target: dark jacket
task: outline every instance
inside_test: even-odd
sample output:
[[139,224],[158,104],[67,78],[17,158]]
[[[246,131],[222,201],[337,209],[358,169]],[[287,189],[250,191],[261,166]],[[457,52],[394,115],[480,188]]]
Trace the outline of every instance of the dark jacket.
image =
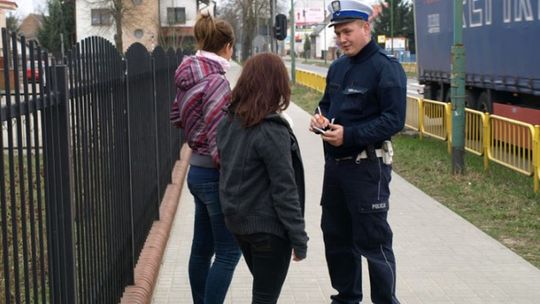
[[244,128],[240,119],[229,115],[223,119],[218,127],[217,145],[221,159],[220,182],[220,199],[227,226],[232,233],[242,235],[257,233],[268,233],[289,239],[298,257],[302,257],[306,255],[308,237],[305,231],[305,225],[303,216],[305,195],[303,168],[298,143],[288,123],[276,113],[266,117],[261,123],[249,128]]
[[365,149],[369,145],[380,146],[384,140],[388,140],[395,134],[403,129],[405,120],[406,98],[406,76],[400,63],[394,58],[389,56],[372,40],[354,57],[342,56],[330,66],[327,77],[326,89],[320,104],[321,111],[329,120],[335,117],[335,123],[344,126],[343,146],[335,147],[325,142],[324,145],[326,153],[334,157],[340,157],[356,155]]

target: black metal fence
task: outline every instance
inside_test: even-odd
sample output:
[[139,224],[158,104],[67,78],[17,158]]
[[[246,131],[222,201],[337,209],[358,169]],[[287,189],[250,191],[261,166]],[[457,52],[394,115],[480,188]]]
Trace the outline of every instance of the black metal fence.
[[3,50],[0,68],[2,90],[0,143],[3,154],[0,160],[0,224],[1,230],[0,303],[118,303],[125,287],[133,282],[133,269],[152,224],[159,216],[159,204],[171,177],[171,169],[179,154],[181,139],[180,132],[169,125],[168,115],[175,91],[173,75],[182,57],[182,53],[157,47],[151,55],[141,44],[132,44],[124,57],[105,39],[94,37],[86,39],[72,48],[65,59],[55,60],[33,43],[2,30]]

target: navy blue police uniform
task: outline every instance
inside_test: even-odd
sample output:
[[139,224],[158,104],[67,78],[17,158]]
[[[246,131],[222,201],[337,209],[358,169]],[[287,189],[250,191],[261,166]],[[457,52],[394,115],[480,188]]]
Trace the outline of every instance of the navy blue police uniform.
[[[354,57],[343,56],[332,64],[328,72],[325,94],[319,105],[323,114],[328,118],[335,118],[335,123],[344,126],[343,145],[336,147],[324,142],[326,163],[321,204],[323,209],[322,222],[327,261],[333,286],[340,293],[335,297],[336,303],[357,303],[362,300],[361,277],[361,256],[366,257],[369,265],[372,296],[373,303],[399,303],[395,297],[395,262],[392,246],[392,232],[387,220],[390,193],[391,165],[387,165],[373,151],[381,148],[384,141],[389,139],[404,127],[406,100],[406,76],[400,64],[394,59],[387,56],[372,40]],[[358,157],[364,150],[367,158]]]
[[361,255],[368,260],[371,289],[371,300],[375,303],[399,303],[395,295],[396,273],[395,259],[392,247],[393,233],[387,221],[387,215],[389,208],[391,165],[384,162],[379,152],[384,142],[404,127],[406,104],[406,76],[399,62],[395,58],[388,56],[372,39],[357,55],[350,57],[344,56],[335,61],[329,69],[326,81],[326,89],[319,106],[324,116],[335,119],[335,123],[344,126],[343,145],[336,147],[324,142],[325,160],[325,172],[321,202],[322,208],[321,226],[324,238],[326,257],[332,285],[339,293],[332,296],[333,303],[358,303],[362,300]]

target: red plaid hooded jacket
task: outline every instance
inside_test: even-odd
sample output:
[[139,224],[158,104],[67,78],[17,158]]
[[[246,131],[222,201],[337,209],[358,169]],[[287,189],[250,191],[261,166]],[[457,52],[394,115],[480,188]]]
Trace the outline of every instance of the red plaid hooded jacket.
[[180,65],[176,71],[175,76],[175,80],[177,88],[177,93],[171,109],[170,120],[177,128],[183,128],[187,143],[194,152],[201,155],[210,155],[216,165],[220,164],[216,141],[217,126],[225,113],[223,109],[230,101],[231,92],[229,83],[224,76],[225,72],[222,66],[216,61],[200,56],[188,56]]

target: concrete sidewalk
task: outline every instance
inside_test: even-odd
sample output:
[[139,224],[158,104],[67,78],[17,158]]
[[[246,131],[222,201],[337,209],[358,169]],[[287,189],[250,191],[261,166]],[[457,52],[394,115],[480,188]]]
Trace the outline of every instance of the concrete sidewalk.
[[[397,296],[404,303],[540,303],[540,270],[536,268],[484,233],[394,173],[391,185],[392,190],[389,220],[394,231],[394,246],[397,262]],[[309,115],[294,104],[287,111],[295,123],[294,129],[300,143],[304,164],[306,180],[306,218],[307,230],[310,237],[307,260],[298,263],[292,262],[279,303],[330,303],[329,296],[334,293],[328,277],[320,228],[320,200],[323,170],[323,157],[321,139],[307,130]],[[153,303],[192,303],[187,268],[193,228],[194,207],[191,195],[184,184],[184,189],[164,258],[158,281],[154,292]],[[237,269],[225,303],[251,303],[251,275],[242,259]],[[367,267],[364,267],[364,303],[370,303]],[[241,68],[234,64],[229,77],[236,78]]]

